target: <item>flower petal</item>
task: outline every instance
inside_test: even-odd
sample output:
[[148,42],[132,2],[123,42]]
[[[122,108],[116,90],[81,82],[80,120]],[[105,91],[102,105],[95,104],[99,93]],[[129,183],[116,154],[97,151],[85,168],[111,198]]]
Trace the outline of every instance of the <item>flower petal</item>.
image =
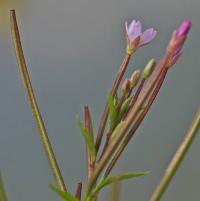
[[129,31],[128,22],[126,20],[125,24],[126,32],[128,36]]
[[134,23],[133,26],[129,26],[129,29],[130,39],[132,42],[136,39],[135,38],[141,35],[141,30],[142,26],[140,21],[138,21]]
[[152,40],[154,39],[157,34],[157,31],[152,28],[149,29],[146,30],[146,32],[145,30],[141,36],[141,41],[140,46],[146,45],[147,44]]
[[132,20],[131,25],[130,23],[129,28],[126,24],[126,30],[130,41],[132,42],[136,39],[135,38],[141,35],[141,31],[142,27],[141,22],[139,21]]
[[138,21],[135,23],[134,30],[134,34],[135,36],[139,36],[141,34],[142,26],[140,21]]
[[135,21],[134,19],[130,25],[129,26],[127,20],[125,23],[126,33],[130,41],[133,41],[135,37],[133,35],[131,31],[130,27],[134,27]]
[[129,32],[133,32],[130,30],[133,30],[136,22],[137,21],[133,20],[132,21],[130,24],[128,28]]

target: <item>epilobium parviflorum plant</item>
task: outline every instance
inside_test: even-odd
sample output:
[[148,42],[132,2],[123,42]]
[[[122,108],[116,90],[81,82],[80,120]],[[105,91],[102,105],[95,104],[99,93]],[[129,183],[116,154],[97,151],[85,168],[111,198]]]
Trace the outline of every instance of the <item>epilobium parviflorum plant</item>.
[[[118,184],[123,180],[131,179],[146,175],[148,172],[132,172],[110,175],[111,171],[126,147],[133,137],[152,105],[163,83],[168,72],[176,63],[182,55],[184,43],[185,43],[192,25],[191,20],[184,20],[172,34],[166,47],[165,53],[158,65],[154,58],[149,60],[145,67],[142,71],[137,69],[129,77],[124,79],[124,75],[130,61],[139,49],[149,44],[157,36],[157,32],[153,27],[142,32],[142,25],[140,21],[134,20],[125,23],[126,48],[124,59],[116,75],[116,77],[107,95],[105,107],[99,125],[98,129],[93,129],[92,116],[88,106],[84,106],[84,121],[77,117],[77,124],[85,141],[86,150],[87,182],[82,189],[82,182],[77,183],[75,193],[69,192],[65,184],[50,142],[33,90],[26,65],[20,38],[15,11],[11,9],[11,27],[13,40],[20,71],[24,85],[32,111],[48,161],[55,179],[56,185],[50,185],[51,189],[60,196],[62,200],[71,201],[97,201],[99,194],[103,188],[109,185],[113,185],[111,196],[109,198],[110,201],[118,201]],[[169,184],[191,144],[195,136],[200,125],[200,108],[197,113],[190,127],[170,163],[163,177],[149,200],[154,201],[159,201]],[[0,195],[1,201],[7,201],[2,179],[0,181]]]

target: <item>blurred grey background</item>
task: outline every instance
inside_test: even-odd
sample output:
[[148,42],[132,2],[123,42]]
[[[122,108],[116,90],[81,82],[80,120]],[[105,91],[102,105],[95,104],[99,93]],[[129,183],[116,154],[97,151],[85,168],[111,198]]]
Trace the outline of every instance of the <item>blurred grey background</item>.
[[[162,89],[150,112],[115,168],[112,174],[124,171],[151,171],[148,176],[123,183],[121,189],[121,201],[147,201],[162,175],[169,161],[184,135],[199,104],[200,72],[200,59],[199,55],[200,45],[200,12],[200,0],[170,0],[166,1],[154,0],[100,0],[29,0],[25,1],[11,0],[0,0],[0,6],[0,94],[0,168],[4,178],[9,201],[45,201],[60,200],[48,187],[48,183],[54,183],[48,164],[43,151],[24,91],[18,69],[12,44],[9,26],[9,9],[16,8],[24,50],[33,85],[46,126],[67,185],[70,191],[74,193],[76,181],[86,181],[85,154],[85,147],[75,121],[76,114],[82,115],[83,105],[88,104],[91,110],[96,129],[106,100],[105,95],[111,84],[124,55],[125,42],[124,31],[124,22],[133,18],[140,19],[145,28],[152,26],[158,30],[158,35],[154,41],[146,47],[140,49],[130,64],[127,76],[136,68],[142,68],[150,58],[155,57],[158,61],[162,57],[168,40],[172,32],[180,23],[183,19],[190,18],[193,22],[193,27],[186,43],[183,56],[177,64],[169,73]],[[200,146],[200,138],[199,133],[192,147],[162,200],[167,201],[200,201],[200,162],[199,158]],[[101,200],[107,200],[108,188],[101,195]]]

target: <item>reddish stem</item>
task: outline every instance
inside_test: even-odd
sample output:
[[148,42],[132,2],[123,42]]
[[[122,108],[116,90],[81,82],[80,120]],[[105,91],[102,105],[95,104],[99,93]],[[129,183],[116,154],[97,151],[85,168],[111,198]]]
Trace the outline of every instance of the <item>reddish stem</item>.
[[[89,134],[91,135],[93,134],[92,127],[91,117],[90,113],[89,108],[88,106],[84,106],[84,110],[85,122],[85,127]],[[91,158],[87,144],[86,145],[86,155],[87,165],[88,179],[88,181],[90,177],[92,172],[95,169],[91,168],[91,165],[94,165],[92,160],[91,159]]]
[[[100,157],[99,158],[100,161],[107,148],[109,144],[110,138],[112,133],[115,128],[115,127],[111,129],[109,127],[109,130],[106,135],[106,140],[104,145],[103,150]],[[124,95],[122,95],[121,98],[120,98],[118,103],[116,107],[116,112],[119,112],[122,105],[124,101],[126,96]]]
[[145,81],[145,79],[142,79],[139,86],[138,86],[137,90],[131,100],[130,105],[128,109],[124,115],[123,118],[124,120],[130,110],[135,104],[142,89],[144,85]]
[[82,183],[80,182],[76,184],[78,185],[77,186],[75,196],[79,201],[81,201],[82,187]]
[[[118,71],[113,85],[111,89],[111,95],[113,96],[115,95],[120,84],[124,74],[126,70],[131,57],[131,55],[127,54],[126,55],[123,61],[123,62]],[[102,139],[106,124],[108,117],[109,110],[108,108],[108,104],[106,103],[102,117],[100,123],[97,135],[96,144],[96,152],[98,152]]]

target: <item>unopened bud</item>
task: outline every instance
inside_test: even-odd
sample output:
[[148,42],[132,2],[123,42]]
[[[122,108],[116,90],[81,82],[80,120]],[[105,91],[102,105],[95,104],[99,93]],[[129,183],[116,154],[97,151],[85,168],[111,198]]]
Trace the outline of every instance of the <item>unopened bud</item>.
[[130,78],[131,88],[134,88],[137,84],[141,76],[141,71],[140,70],[136,70],[136,72],[135,70]]
[[150,76],[154,69],[156,65],[156,60],[155,59],[151,59],[147,64],[143,71],[142,75],[142,79],[146,79]]
[[130,80],[128,79],[126,79],[122,85],[122,93],[125,94],[130,90],[130,85],[131,87]]
[[173,32],[172,36],[168,44],[167,51],[173,55],[178,49],[182,50],[185,41],[190,30],[192,26],[192,22],[189,20],[184,20],[181,24],[177,29],[177,30]]
[[176,32],[176,37],[185,36],[187,36],[192,26],[192,21],[190,20],[184,20],[178,28]]

